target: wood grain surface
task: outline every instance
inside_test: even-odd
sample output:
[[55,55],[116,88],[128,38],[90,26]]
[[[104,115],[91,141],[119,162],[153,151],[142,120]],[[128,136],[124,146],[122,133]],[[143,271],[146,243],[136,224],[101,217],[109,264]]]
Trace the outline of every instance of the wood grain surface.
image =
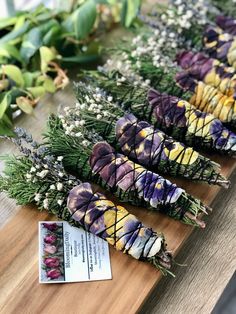
[[[0,278],[1,282],[0,293],[0,312],[5,314],[18,312],[23,313],[85,313],[136,313],[143,305],[142,313],[172,313],[178,309],[177,313],[184,313],[186,308],[191,309],[191,313],[198,313],[199,308],[209,303],[208,298],[214,291],[214,298],[211,298],[211,305],[215,303],[217,297],[222,291],[232,273],[235,244],[232,211],[225,211],[224,206],[218,207],[218,203],[214,203],[214,208],[206,230],[196,230],[183,249],[183,255],[177,258],[178,263],[187,261],[188,267],[175,266],[176,279],[166,278],[154,289],[161,277],[159,272],[151,265],[137,261],[110,248],[113,280],[109,281],[69,284],[39,285],[38,280],[38,245],[37,222],[41,220],[54,219],[45,213],[38,213],[36,209],[28,207],[21,208],[16,212],[16,206],[5,196],[1,194],[1,222],[5,221],[12,213],[14,217],[7,222],[0,231]],[[160,214],[138,208],[130,207],[128,208],[148,225],[165,234],[169,248],[176,255],[193,229]],[[36,108],[35,119],[23,116],[16,122],[24,125],[33,132],[36,138],[40,138],[40,133],[45,127],[45,118],[49,112],[54,112],[59,104],[73,104],[73,98],[70,87],[67,90],[54,96],[47,98]],[[178,184],[197,197],[210,204],[219,192],[221,188],[200,184],[196,184],[181,180],[175,180]],[[220,162],[223,167],[223,172],[226,176],[230,175],[235,166],[234,159],[213,156],[214,160]],[[14,151],[14,147],[6,143],[1,143],[0,153]],[[205,270],[206,265],[218,274],[209,278]],[[222,189],[220,194],[234,197],[233,188],[226,192]],[[212,281],[216,283],[215,289],[207,291],[208,283]],[[200,290],[195,285],[202,283],[204,273],[204,281],[206,286],[204,290]],[[187,300],[191,300],[192,307],[182,302],[184,294]],[[224,235],[226,224],[231,234]],[[196,290],[189,292],[192,281]],[[212,226],[217,226],[215,233],[211,234]],[[209,242],[208,235],[211,240],[208,244],[200,242],[205,238],[205,242]],[[151,296],[149,301],[145,303],[152,290]],[[199,253],[204,255],[200,261]],[[178,287],[182,282],[183,288]],[[170,297],[167,303],[166,297]],[[175,302],[172,301],[175,296]]]
[[[218,194],[212,204],[214,211],[207,219],[207,227],[204,231],[195,229],[182,248],[175,261],[188,266],[184,267],[175,266],[173,270],[176,276],[174,279],[170,278],[163,278],[146,300],[139,314],[174,314],[172,313],[184,314],[188,313],[195,314],[210,314],[227,284],[236,270],[236,174],[235,170],[230,179],[232,184],[230,189],[226,192],[222,191]],[[222,313],[229,314],[228,312],[222,312]]]

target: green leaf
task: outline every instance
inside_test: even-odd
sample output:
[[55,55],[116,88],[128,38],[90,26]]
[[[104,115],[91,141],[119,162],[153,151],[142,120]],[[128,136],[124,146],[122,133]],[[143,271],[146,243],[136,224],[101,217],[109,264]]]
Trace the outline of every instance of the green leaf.
[[36,80],[36,85],[35,83],[36,86],[43,85],[43,84],[45,80],[45,74],[43,75],[39,75]]
[[16,102],[16,98],[18,98],[20,96],[25,96],[27,95],[27,91],[20,88],[13,87],[15,88],[11,89],[11,104],[15,104]]
[[10,104],[11,100],[11,98],[9,92],[3,94],[1,94],[0,99],[0,119],[2,119],[4,114],[5,114],[6,111]]
[[15,39],[20,37],[26,33],[30,27],[31,23],[28,21],[26,21],[23,26],[18,29],[14,31],[14,30],[4,36],[0,39],[0,43],[8,43],[13,40],[15,40]]
[[56,87],[53,81],[50,77],[46,77],[45,81],[44,82],[43,86],[45,90],[46,91],[50,93],[54,93],[56,91]]
[[48,63],[53,60],[56,59],[57,55],[56,51],[55,50],[51,48],[51,49],[45,46],[42,46],[40,49],[41,67],[41,71],[44,73],[46,73],[48,69]]
[[16,103],[21,110],[27,114],[32,114],[33,112],[33,108],[31,102],[30,104],[30,100],[25,97],[21,97],[23,96],[16,98]]
[[40,47],[42,44],[42,34],[40,28],[41,27],[36,27],[34,28],[33,28],[28,32],[24,38],[23,42],[21,46],[20,52],[23,60],[27,63],[29,62],[29,60],[35,53]]
[[47,21],[41,24],[43,25],[40,25],[40,28],[44,36],[45,34],[46,36],[46,33],[50,31],[52,27],[53,28],[55,26],[60,26],[60,25],[57,20],[56,20],[52,18]]
[[24,86],[24,79],[21,71],[17,66],[8,64],[10,65],[3,65],[2,68],[2,72],[3,72],[19,86],[22,87]]
[[34,85],[34,81],[37,79],[40,74],[40,72],[38,71],[34,71],[36,72],[27,72],[23,73],[24,82],[24,86],[26,87],[30,87]]
[[72,34],[74,31],[72,19],[72,16],[70,16],[62,22],[63,36],[67,35],[67,33],[70,34]]
[[50,20],[52,16],[52,12],[50,11],[46,11],[48,12],[40,13],[39,16],[38,14],[36,18],[37,22],[42,22]]
[[22,15],[18,17],[16,23],[15,23],[13,31],[15,31],[19,29],[24,25],[26,17],[26,15]]
[[15,46],[12,45],[7,43],[2,43],[4,44],[0,44],[0,56],[4,56],[4,57],[8,58],[12,57],[18,61],[21,62],[21,58],[20,54],[18,50]]
[[10,86],[10,82],[9,79],[0,79],[0,92],[8,90],[9,86]]
[[2,135],[9,136],[15,136],[15,134],[12,129],[13,129],[13,125],[8,116],[5,114],[2,118],[1,120],[0,118],[0,136],[4,136]]
[[47,46],[51,46],[54,45],[61,33],[61,27],[58,25],[56,25],[50,29],[43,38],[43,45]]
[[40,4],[32,11],[32,15],[35,17],[36,17],[41,14],[49,11],[50,10],[46,8],[44,4],[40,3],[42,4]]
[[34,86],[36,87],[31,87],[27,88],[27,92],[28,91],[32,94],[34,98],[38,98],[43,96],[45,93],[45,88],[42,86]]
[[84,63],[96,61],[98,59],[98,55],[94,54],[95,55],[88,55],[86,54],[82,55],[82,54],[80,55],[68,57],[65,57],[61,59],[64,62],[68,62],[82,64]]
[[141,0],[123,0],[121,16],[122,16],[122,22],[125,27],[130,27],[133,21],[137,16],[141,4]]
[[96,18],[97,13],[96,8],[96,3],[92,0],[88,0],[83,4],[72,14],[71,19],[72,19],[75,33],[77,39],[84,39],[91,31],[94,25]]
[[15,16],[13,17],[5,18],[1,18],[0,21],[0,29],[6,28],[10,26],[15,25],[15,24],[17,21],[17,17]]

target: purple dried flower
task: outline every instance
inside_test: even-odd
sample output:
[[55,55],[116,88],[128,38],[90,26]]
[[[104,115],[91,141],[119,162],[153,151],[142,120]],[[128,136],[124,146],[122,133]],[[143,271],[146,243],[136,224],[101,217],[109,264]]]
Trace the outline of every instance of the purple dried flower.
[[[162,258],[158,258],[158,253],[163,252],[164,236],[159,235],[150,228],[145,227],[135,216],[131,214],[122,206],[116,206],[113,202],[109,200],[102,194],[95,191],[89,183],[84,183],[73,188],[70,192],[67,205],[74,219],[80,223],[83,228],[105,240],[115,247],[116,249],[128,254],[137,259],[144,259],[153,258],[160,259],[159,262],[162,263]],[[170,256],[165,256],[166,261],[167,263],[165,267],[170,268]]]
[[211,57],[219,60],[224,63],[228,63],[228,64],[236,69],[236,40],[233,36],[228,33],[224,33],[219,29],[211,26],[206,29],[206,30],[204,34],[204,44],[207,52],[210,56]]
[[211,114],[198,110],[189,103],[174,96],[159,93],[159,92],[152,89],[148,92],[148,97],[150,104],[153,108],[153,113],[156,119],[161,126],[170,133],[174,132],[176,138],[190,145],[196,145],[196,147],[210,148],[219,152],[224,152],[230,154],[235,155],[236,151],[236,135],[223,126],[222,122]]
[[158,175],[133,162],[123,155],[115,152],[113,148],[107,142],[101,142],[94,145],[90,160],[90,164],[93,172],[99,174],[106,183],[111,187],[118,187],[125,192],[136,191],[139,197],[150,203],[152,207],[157,208],[161,204],[170,204],[176,202],[183,192],[183,190],[179,188],[174,184]]
[[221,63],[217,59],[210,58],[201,53],[194,53],[190,51],[184,51],[176,56],[177,63],[185,70],[177,75],[177,81],[180,82],[180,85],[188,86],[190,83],[192,78],[210,85],[218,89],[219,91],[228,96],[232,96],[236,99],[236,76],[233,68],[227,67]]
[[226,32],[232,35],[236,35],[236,19],[235,19],[232,17],[221,15],[216,17],[216,24],[222,29]]

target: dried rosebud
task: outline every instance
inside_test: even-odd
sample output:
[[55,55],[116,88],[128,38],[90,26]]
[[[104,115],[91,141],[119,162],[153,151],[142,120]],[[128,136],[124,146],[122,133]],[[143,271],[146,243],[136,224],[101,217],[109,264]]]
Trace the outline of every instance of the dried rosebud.
[[56,279],[60,277],[61,275],[61,271],[58,269],[52,269],[48,271],[47,272],[47,277],[49,277],[51,279]]
[[44,238],[44,242],[48,244],[52,244],[56,242],[57,238],[55,235],[48,235]]
[[48,244],[46,244],[44,248],[44,252],[49,254],[53,254],[56,253],[57,249],[56,246]]
[[43,223],[43,226],[49,230],[51,231],[55,231],[58,227],[59,226],[55,223]]
[[54,267],[58,267],[60,263],[59,258],[45,258],[44,260],[44,264],[48,267],[52,268]]

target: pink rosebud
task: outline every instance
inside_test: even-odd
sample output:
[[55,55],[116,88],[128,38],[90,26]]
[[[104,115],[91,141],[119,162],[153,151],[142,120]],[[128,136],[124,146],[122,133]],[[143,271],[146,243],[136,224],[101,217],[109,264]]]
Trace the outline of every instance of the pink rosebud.
[[57,258],[45,258],[44,260],[44,264],[48,267],[54,268],[52,267],[58,267],[60,263],[59,259]]
[[43,223],[43,226],[49,230],[51,231],[55,231],[58,227],[59,226],[55,223]]
[[46,244],[44,248],[44,252],[50,254],[54,254],[57,250],[56,246],[48,244]]
[[45,235],[44,241],[45,243],[52,244],[56,242],[57,238],[55,235],[47,235],[46,237]]
[[52,279],[56,279],[60,277],[61,275],[61,271],[58,269],[52,269],[46,272],[47,276],[48,277]]

